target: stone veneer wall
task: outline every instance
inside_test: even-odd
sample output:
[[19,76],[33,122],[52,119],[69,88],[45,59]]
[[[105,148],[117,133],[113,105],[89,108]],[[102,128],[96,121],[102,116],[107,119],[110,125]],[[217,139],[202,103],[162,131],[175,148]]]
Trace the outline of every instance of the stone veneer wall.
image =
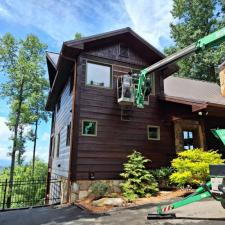
[[94,183],[101,181],[102,182],[108,183],[111,189],[111,192],[114,193],[120,193],[121,191],[120,186],[120,182],[121,184],[122,180],[79,180],[77,181],[72,183],[71,186],[71,197],[70,201],[73,202],[76,200],[80,200],[85,198],[86,197],[91,193],[90,186]]

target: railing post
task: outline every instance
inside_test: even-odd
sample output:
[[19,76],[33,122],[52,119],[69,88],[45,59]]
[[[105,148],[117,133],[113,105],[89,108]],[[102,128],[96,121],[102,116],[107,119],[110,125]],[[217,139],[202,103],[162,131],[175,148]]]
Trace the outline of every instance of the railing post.
[[6,178],[5,183],[4,191],[3,200],[3,205],[2,210],[6,209],[5,208],[5,202],[6,198],[7,186],[8,182]]

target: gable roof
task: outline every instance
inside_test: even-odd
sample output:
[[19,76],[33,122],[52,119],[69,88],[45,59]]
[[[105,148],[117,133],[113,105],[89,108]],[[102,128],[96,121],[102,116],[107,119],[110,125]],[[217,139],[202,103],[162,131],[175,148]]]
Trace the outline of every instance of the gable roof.
[[164,90],[165,98],[167,98],[167,100],[174,101],[178,100],[200,104],[209,104],[214,105],[212,104],[218,105],[225,106],[225,97],[221,96],[220,86],[216,83],[198,80],[183,78],[171,76],[164,79]]
[[107,39],[110,40],[110,38],[116,38],[114,37],[122,38],[120,39],[127,38],[123,41],[131,41],[126,39],[128,38],[124,36],[126,35],[130,35],[130,38],[134,38],[138,40],[142,45],[146,47],[146,49],[150,50],[160,57],[160,58],[164,58],[165,56],[163,53],[158,50],[144,39],[135,32],[129,27],[125,27],[127,28],[124,28],[112,31],[94,35],[82,38],[78,40],[73,40],[64,42],[64,46],[65,45],[69,47],[76,47],[83,48],[91,42],[96,42],[100,40],[101,40],[101,43],[104,39],[106,41]]

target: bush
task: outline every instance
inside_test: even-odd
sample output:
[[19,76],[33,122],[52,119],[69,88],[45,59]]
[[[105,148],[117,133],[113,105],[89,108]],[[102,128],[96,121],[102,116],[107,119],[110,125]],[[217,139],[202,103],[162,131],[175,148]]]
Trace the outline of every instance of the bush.
[[158,183],[159,183],[159,187],[164,188],[168,188],[170,183],[169,176],[170,178],[170,176],[173,172],[173,168],[171,167],[161,167],[161,168],[153,170],[151,170],[151,172],[155,178]]
[[155,179],[148,169],[146,169],[145,164],[149,162],[150,162],[150,160],[145,158],[140,152],[134,151],[133,152],[133,153],[126,158],[128,158],[128,162],[123,165],[124,167],[124,172],[120,174],[125,181],[121,185],[122,190],[124,197],[131,201],[137,198],[138,197],[143,197],[150,194],[155,194],[158,190],[158,185]]
[[189,150],[178,153],[178,157],[176,159],[172,160],[172,168],[173,166],[175,172],[170,176],[170,181],[174,182],[175,183],[179,185],[177,186],[183,186],[187,184],[196,185],[198,185],[204,183],[208,180],[209,180],[209,164],[221,164],[225,162],[222,158],[221,160],[221,155],[216,152],[218,151],[203,151],[203,149],[196,149],[192,150]]
[[104,182],[98,181],[100,182],[97,182],[91,185],[91,192],[96,196],[94,197],[99,198],[104,197],[109,190],[110,188],[108,184]]

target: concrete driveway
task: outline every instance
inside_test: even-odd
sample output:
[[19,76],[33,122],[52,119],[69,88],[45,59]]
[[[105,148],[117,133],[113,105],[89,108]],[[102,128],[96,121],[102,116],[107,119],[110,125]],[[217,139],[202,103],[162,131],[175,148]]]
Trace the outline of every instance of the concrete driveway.
[[37,208],[4,212],[0,212],[0,225],[88,225],[92,224],[97,225],[143,225],[159,225],[163,224],[167,225],[174,224],[183,224],[216,225],[220,225],[225,224],[225,210],[220,205],[220,203],[213,200],[207,200],[195,203],[178,209],[173,211],[177,214],[177,218],[172,220],[147,220],[146,217],[149,212],[155,212],[155,206],[153,205],[144,206],[136,208],[128,209],[124,209],[117,211],[112,212],[101,215],[96,215],[90,214],[80,209],[75,206],[66,207],[62,208]]

